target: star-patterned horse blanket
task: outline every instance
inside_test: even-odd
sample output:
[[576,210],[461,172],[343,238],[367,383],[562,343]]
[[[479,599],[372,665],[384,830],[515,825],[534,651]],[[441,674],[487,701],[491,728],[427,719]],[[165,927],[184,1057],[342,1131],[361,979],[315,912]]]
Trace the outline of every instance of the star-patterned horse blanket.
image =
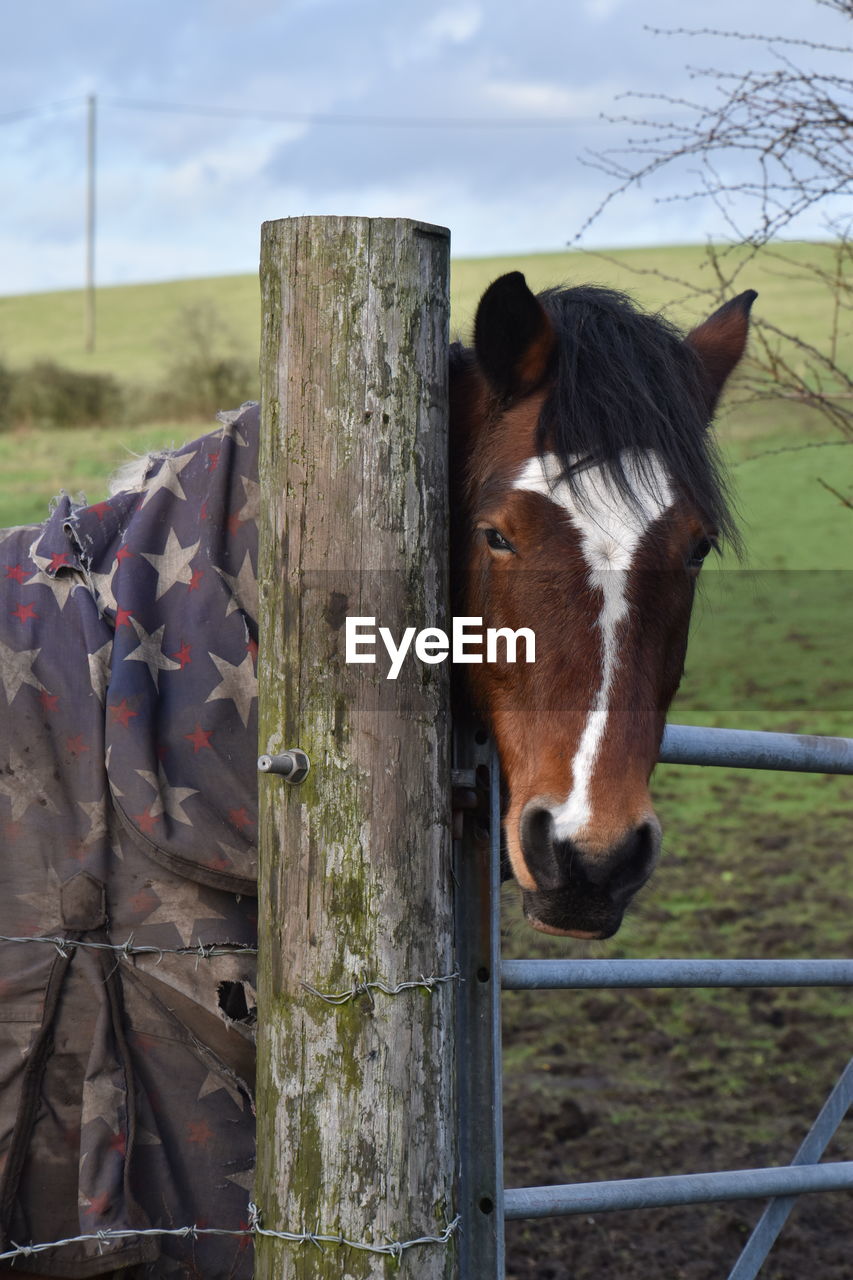
[[[45,524],[0,532],[0,1062],[0,1251],[112,1229],[245,1228],[254,1163],[253,1044],[256,901],[257,405],[223,417],[220,429],[174,452],[151,456],[128,487],[95,506],[76,505],[63,495]],[[15,1272],[83,1278],[120,1271],[130,1277],[194,1276],[235,1280],[252,1275],[250,1237],[131,1235],[125,1239],[76,1243],[15,1260]]]

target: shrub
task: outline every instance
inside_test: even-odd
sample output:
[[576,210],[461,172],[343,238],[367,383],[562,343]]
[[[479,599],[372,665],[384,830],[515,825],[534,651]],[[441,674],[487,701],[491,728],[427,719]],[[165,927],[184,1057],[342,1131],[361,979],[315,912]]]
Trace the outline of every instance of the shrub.
[[258,374],[249,362],[232,354],[235,343],[215,306],[209,302],[184,308],[177,316],[163,343],[165,373],[153,387],[122,386],[112,374],[76,371],[42,359],[21,370],[10,370],[0,361],[0,430],[20,426],[47,428],[110,425],[169,419],[210,419],[218,410],[233,408],[250,399],[258,399]]
[[213,303],[200,303],[182,309],[169,334],[168,345],[169,356],[166,374],[153,396],[158,415],[211,417],[219,410],[233,408],[249,399],[256,399],[258,395],[258,374],[248,362],[230,353],[232,341],[226,324]]
[[4,363],[0,362],[0,430],[9,424],[11,415],[11,405],[15,376],[12,372]]
[[[25,369],[8,375],[7,403],[2,419],[10,424],[40,427],[73,427],[87,425],[103,425],[116,420],[122,412],[123,396],[121,387],[111,374],[73,371],[49,361],[38,361]],[[0,377],[0,412],[3,407],[3,385]]]

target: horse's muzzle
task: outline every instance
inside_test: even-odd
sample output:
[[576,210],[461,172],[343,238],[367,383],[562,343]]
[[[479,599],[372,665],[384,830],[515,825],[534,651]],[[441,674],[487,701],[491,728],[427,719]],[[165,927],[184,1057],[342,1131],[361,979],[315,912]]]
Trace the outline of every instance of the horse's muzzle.
[[619,928],[629,901],[652,873],[660,846],[660,827],[653,817],[634,826],[609,847],[591,847],[590,842],[555,839],[553,817],[547,808],[528,804],[522,817],[521,837],[526,863],[536,882],[536,890],[523,890],[524,913],[529,922],[540,931],[590,938],[605,938],[613,935]]

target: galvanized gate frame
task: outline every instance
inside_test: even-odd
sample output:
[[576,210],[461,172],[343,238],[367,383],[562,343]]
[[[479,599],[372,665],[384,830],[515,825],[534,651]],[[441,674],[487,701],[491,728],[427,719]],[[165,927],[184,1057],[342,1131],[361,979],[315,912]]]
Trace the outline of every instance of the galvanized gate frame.
[[[678,987],[853,986],[853,960],[500,960],[500,781],[496,753],[485,730],[459,724],[454,739],[454,784],[476,789],[482,804],[465,823],[462,838],[455,842],[455,873],[457,881],[457,958],[463,980],[459,987],[457,1029],[460,1133],[459,1208],[463,1225],[460,1237],[460,1280],[503,1280],[505,1269],[504,1222],[509,1219],[769,1197],[769,1202],[727,1279],[754,1280],[800,1193],[853,1188],[853,1161],[820,1163],[822,1155],[853,1102],[853,1058],[846,1067],[789,1166],[509,1189],[503,1186],[502,1083],[500,994],[503,990]],[[660,754],[660,762],[828,773],[853,774],[853,739],[821,737],[672,725],[667,727]]]

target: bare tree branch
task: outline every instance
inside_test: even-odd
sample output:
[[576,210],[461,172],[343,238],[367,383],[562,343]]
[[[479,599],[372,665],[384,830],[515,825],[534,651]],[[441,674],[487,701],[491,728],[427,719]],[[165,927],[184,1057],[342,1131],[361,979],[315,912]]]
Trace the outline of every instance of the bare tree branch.
[[818,476],[817,480],[820,485],[834,496],[846,507],[853,510],[853,502],[824,480]]
[[[625,147],[586,155],[582,161],[611,177],[615,185],[579,231],[576,241],[618,197],[669,170],[687,169],[689,179],[676,194],[657,197],[657,202],[710,200],[717,210],[729,241],[707,246],[700,281],[651,272],[680,291],[679,303],[721,301],[730,294],[758,252],[790,277],[820,282],[833,300],[825,343],[813,344],[762,319],[755,321],[751,357],[740,380],[741,394],[750,400],[780,398],[815,406],[843,436],[853,437],[853,342],[844,350],[845,325],[853,310],[853,244],[850,221],[831,220],[839,199],[853,197],[853,47],[787,37],[711,29],[652,31],[659,35],[701,36],[762,46],[770,64],[762,70],[722,71],[713,67],[688,67],[690,77],[709,92],[692,99],[663,93],[623,95],[635,101],[670,109],[666,120],[645,115],[609,117],[638,131]],[[823,211],[834,248],[808,262],[796,261],[778,240],[805,212]],[[816,0],[852,22],[853,0]],[[843,57],[839,69],[831,63]]]

